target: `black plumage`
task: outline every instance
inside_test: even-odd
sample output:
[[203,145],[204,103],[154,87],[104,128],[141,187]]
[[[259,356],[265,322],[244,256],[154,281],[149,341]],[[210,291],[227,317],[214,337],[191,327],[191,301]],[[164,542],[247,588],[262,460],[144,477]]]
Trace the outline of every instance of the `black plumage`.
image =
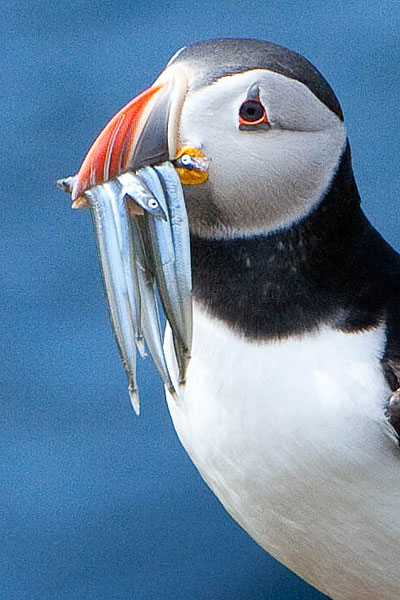
[[323,199],[313,212],[291,227],[263,235],[225,240],[213,240],[192,236],[192,255],[195,299],[213,315],[247,338],[256,340],[277,339],[314,330],[324,325],[347,332],[362,331],[385,322],[387,329],[387,343],[382,362],[387,380],[393,391],[400,386],[400,257],[373,227],[362,212],[359,196],[352,169],[350,149],[347,145],[330,187]]

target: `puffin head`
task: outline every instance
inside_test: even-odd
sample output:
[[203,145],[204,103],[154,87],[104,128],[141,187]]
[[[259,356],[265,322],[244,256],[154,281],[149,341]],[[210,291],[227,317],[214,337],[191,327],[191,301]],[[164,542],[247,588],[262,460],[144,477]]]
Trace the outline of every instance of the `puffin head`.
[[[172,58],[152,86],[128,103],[106,126],[89,151],[73,183],[72,198],[78,198],[91,186],[113,178],[126,171],[166,160],[175,161],[184,189],[191,231],[197,235],[210,238],[231,238],[266,233],[290,226],[308,215],[321,201],[330,187],[346,145],[346,134],[340,105],[330,86],[314,66],[295,52],[268,42],[246,39],[220,39],[198,43],[181,49]],[[198,172],[178,161],[183,154],[209,158],[209,166],[206,172]]]

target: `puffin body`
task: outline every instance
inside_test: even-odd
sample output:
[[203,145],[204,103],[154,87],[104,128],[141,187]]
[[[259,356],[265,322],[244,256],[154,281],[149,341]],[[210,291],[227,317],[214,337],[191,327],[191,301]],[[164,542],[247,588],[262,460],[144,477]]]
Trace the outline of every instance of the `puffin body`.
[[[194,328],[192,356],[179,405],[170,399],[168,404],[177,434],[204,479],[236,521],[268,552],[328,596],[339,599],[398,599],[400,592],[400,458],[395,431],[388,421],[387,408],[392,392],[400,386],[393,367],[400,349],[400,262],[398,256],[373,229],[361,211],[339,104],[312,68],[283,48],[251,42],[223,40],[189,48],[187,60],[192,70],[206,51],[224,54],[225,70],[202,90],[208,105],[215,103],[216,111],[227,112],[227,103],[219,103],[218,86],[233,92],[257,79],[258,69],[241,70],[228,64],[227,55],[264,54],[266,110],[272,122],[270,132],[254,132],[254,137],[272,133],[275,107],[294,122],[277,126],[277,135],[262,153],[262,167],[251,149],[240,163],[216,165],[219,181],[226,181],[226,186],[185,189],[192,229],[192,257],[194,284]],[[204,152],[212,158],[229,155],[229,138],[223,135],[224,119],[218,119],[213,127],[222,129],[210,141],[202,130],[202,116],[193,117],[200,101],[198,96],[186,109],[190,124],[201,136]],[[171,370],[176,373],[171,337],[167,330],[166,340]]]
[[[400,431],[400,258],[371,226],[361,209],[340,105],[328,83],[306,59],[287,49],[262,41],[225,39],[200,43],[179,50],[153,85],[110,122],[115,131],[106,128],[83,165],[74,184],[75,198],[87,187],[117,175],[123,170],[180,156],[180,148],[195,147],[211,160],[207,178],[182,181],[190,224],[193,280],[193,346],[184,386],[180,385],[171,332],[167,327],[165,345],[169,369],[179,394],[179,403],[167,393],[168,404],[177,434],[202,476],[232,516],[267,551],[325,594],[337,600],[397,600],[400,595],[400,459],[397,436]],[[133,113],[138,122],[130,144],[120,137],[128,128]]]
[[269,343],[249,343],[196,307],[194,314],[194,346],[185,392],[179,405],[170,400],[168,404],[176,430],[182,443],[204,479],[234,519],[268,552],[311,584],[332,598],[355,599],[398,598],[400,586],[398,547],[400,528],[397,516],[399,508],[399,464],[398,450],[390,433],[380,404],[390,393],[379,367],[379,353],[383,351],[385,340],[384,327],[362,333],[346,334],[327,328],[301,338]]

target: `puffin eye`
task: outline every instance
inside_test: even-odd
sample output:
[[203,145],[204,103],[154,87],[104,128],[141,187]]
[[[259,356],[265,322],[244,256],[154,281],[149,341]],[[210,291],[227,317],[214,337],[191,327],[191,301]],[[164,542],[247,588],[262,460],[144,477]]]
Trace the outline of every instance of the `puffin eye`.
[[259,128],[269,128],[269,123],[265,109],[260,100],[259,95],[259,89],[257,85],[252,85],[248,91],[246,100],[242,104],[239,110],[239,129],[246,130],[263,126]]
[[251,100],[247,100],[241,105],[239,113],[240,120],[247,123],[251,122],[252,123],[258,121],[264,117],[265,111],[261,103]]

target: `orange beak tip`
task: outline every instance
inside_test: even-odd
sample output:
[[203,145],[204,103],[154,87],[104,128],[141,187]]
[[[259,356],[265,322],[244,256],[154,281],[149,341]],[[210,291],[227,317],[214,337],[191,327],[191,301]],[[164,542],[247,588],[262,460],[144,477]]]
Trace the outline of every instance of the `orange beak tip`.
[[90,203],[88,199],[84,196],[79,196],[78,198],[74,200],[71,206],[71,208],[76,209],[83,209],[90,208]]

